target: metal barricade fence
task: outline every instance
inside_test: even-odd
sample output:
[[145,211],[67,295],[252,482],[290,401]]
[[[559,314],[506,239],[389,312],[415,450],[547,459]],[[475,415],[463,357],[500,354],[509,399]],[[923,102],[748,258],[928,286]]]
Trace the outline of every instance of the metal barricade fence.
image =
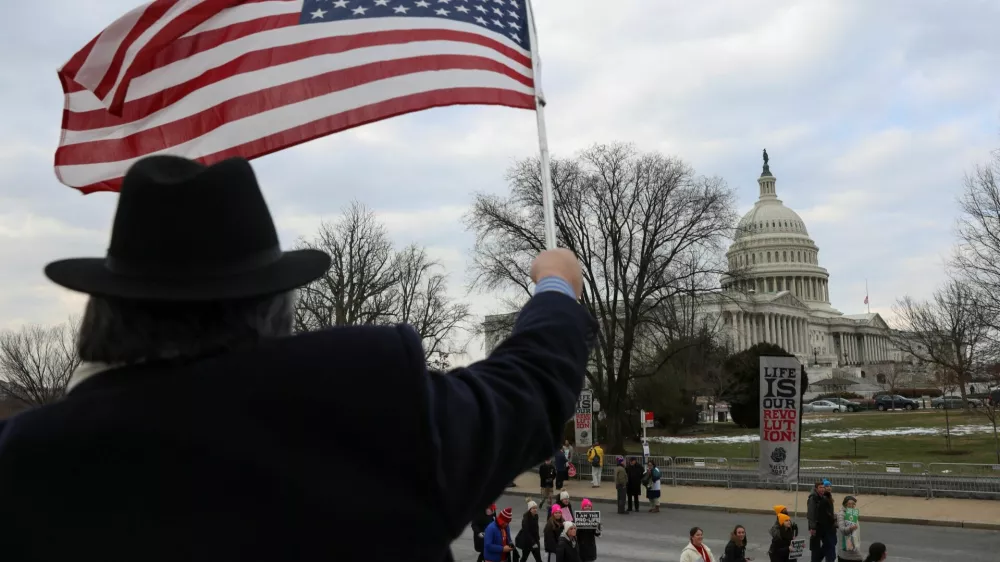
[[[834,492],[840,494],[849,493],[857,493],[856,486],[856,465],[850,461],[831,459],[800,459],[799,475],[798,480],[798,490],[811,492],[816,482],[826,479],[830,480]],[[795,489],[795,484],[789,486],[790,489]]]
[[670,481],[673,485],[689,485],[693,483],[706,486],[729,487],[729,471],[727,459],[716,457],[674,457],[669,469]]
[[856,494],[882,494],[889,495],[891,491],[895,495],[917,496],[930,497],[930,488],[927,472],[923,463],[913,462],[855,461],[854,466],[855,479],[854,484]]
[[[936,463],[869,461],[854,461],[827,459],[800,459],[799,491],[811,491],[814,482],[829,478],[837,494],[875,494],[904,496],[1000,499],[1000,464]],[[663,485],[683,486],[687,485],[721,487],[744,489],[794,489],[795,485],[788,485],[761,477],[758,471],[758,459],[744,458],[649,456],[661,471]],[[590,480],[593,469],[584,454],[574,454],[572,460],[577,469],[576,480]],[[602,470],[602,481],[614,481],[615,455],[608,455]],[[644,459],[639,455],[627,455],[626,462],[631,458]]]
[[932,498],[936,494],[947,497],[964,497],[982,499],[995,499],[1000,498],[1000,464],[989,465],[985,464],[943,463],[930,463],[928,467],[929,493]]
[[729,470],[729,488],[754,489],[782,489],[786,487],[785,485],[777,482],[770,482],[760,476],[758,469],[759,465],[759,460],[750,458],[727,458]]

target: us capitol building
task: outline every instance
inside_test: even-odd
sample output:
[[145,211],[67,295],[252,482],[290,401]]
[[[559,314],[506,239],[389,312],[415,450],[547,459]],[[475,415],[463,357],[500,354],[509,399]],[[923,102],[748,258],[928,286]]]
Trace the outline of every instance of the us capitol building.
[[[810,365],[810,379],[817,381],[833,377],[835,367],[845,376],[858,379],[843,381],[845,387],[859,382],[864,376],[862,366],[911,360],[893,347],[889,338],[890,328],[877,313],[846,315],[831,306],[829,296],[830,274],[820,264],[818,247],[798,214],[784,205],[777,195],[775,177],[770,171],[765,150],[763,170],[758,180],[759,197],[753,208],[739,221],[733,243],[727,251],[728,272],[720,278],[721,291],[704,299],[697,307],[697,314],[712,321],[719,330],[718,336],[732,352],[742,351],[760,342],[773,343],[796,355],[803,364]],[[490,352],[509,331],[515,314],[486,316],[483,324],[486,350]]]
[[829,296],[830,274],[820,264],[818,247],[798,214],[784,205],[777,195],[775,176],[770,171],[765,150],[763,170],[758,180],[759,197],[753,208],[739,221],[734,241],[727,252],[730,274],[721,278],[723,295],[712,308],[721,307],[721,320],[733,351],[744,350],[759,342],[773,343],[798,356],[803,363],[834,367],[892,362],[902,358],[888,338],[889,326],[877,313],[845,315],[831,306]]

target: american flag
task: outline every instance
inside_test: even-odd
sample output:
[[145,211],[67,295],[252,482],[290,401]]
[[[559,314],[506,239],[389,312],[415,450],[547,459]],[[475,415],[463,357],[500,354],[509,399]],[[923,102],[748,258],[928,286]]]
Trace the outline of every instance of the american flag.
[[527,0],[155,0],[121,17],[72,57],[59,72],[65,96],[61,138],[54,160],[58,180],[85,193],[118,189],[124,172],[137,158],[158,153],[177,154],[209,163],[235,156],[254,158],[345,129],[423,109],[460,104],[486,104],[535,109],[535,98]]

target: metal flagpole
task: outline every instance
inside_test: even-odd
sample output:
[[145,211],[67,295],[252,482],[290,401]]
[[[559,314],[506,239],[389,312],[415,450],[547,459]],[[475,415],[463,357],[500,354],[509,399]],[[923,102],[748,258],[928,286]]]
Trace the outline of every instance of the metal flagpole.
[[544,112],[546,103],[541,86],[541,63],[539,54],[533,9],[530,0],[525,0],[529,22],[529,36],[536,106],[536,116],[540,155],[545,242],[547,250],[556,248],[556,236],[554,216],[554,205],[551,178],[550,158]]

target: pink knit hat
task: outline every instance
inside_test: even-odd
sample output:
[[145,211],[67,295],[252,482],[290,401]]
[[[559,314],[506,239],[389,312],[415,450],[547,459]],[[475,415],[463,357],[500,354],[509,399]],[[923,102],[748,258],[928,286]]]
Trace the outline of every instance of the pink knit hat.
[[589,499],[585,498],[581,501],[581,509],[583,509],[592,508],[593,506],[592,502]]
[[557,513],[557,512],[561,514],[561,507],[558,505],[553,505],[552,507],[551,505],[550,515],[553,514]]

